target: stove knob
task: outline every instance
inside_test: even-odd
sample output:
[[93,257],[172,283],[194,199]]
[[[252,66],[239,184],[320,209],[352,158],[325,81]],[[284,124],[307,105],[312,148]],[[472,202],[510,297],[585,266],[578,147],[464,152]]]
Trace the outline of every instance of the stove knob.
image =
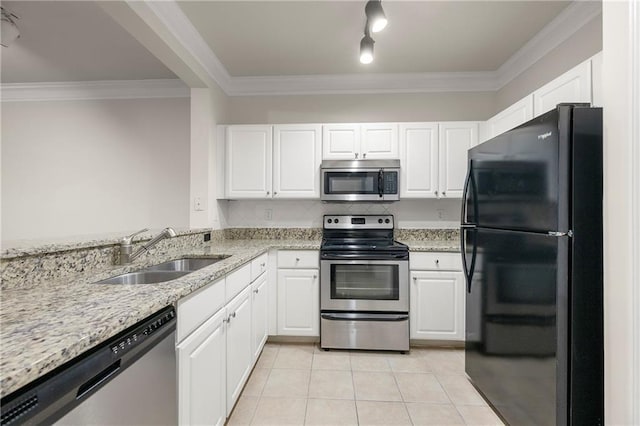
[[386,218],[388,219],[385,219],[385,223],[388,223],[386,224],[390,223],[390,219]]
[[335,223],[339,223],[339,219],[337,217],[334,221]]
[[383,223],[383,220],[382,219],[378,219],[378,223],[381,224]]
[[327,221],[329,224],[332,223],[332,219],[328,219],[328,221]]

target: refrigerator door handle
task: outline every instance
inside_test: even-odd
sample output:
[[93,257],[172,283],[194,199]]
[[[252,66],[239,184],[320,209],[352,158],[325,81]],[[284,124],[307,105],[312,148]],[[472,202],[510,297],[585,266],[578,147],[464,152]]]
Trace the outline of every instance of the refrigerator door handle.
[[461,218],[460,223],[463,224],[468,223],[466,222],[467,216],[467,199],[470,182],[472,178],[472,160],[469,160],[468,165],[468,170],[467,174],[463,188],[462,201],[461,214]]
[[[461,246],[461,250],[463,269],[463,273],[465,278],[467,291],[469,294],[471,291],[471,286],[473,275],[475,269],[476,255],[477,251],[475,233],[475,225],[462,225],[460,230]],[[472,240],[472,255],[470,268],[467,268],[466,243],[466,232],[474,232]]]

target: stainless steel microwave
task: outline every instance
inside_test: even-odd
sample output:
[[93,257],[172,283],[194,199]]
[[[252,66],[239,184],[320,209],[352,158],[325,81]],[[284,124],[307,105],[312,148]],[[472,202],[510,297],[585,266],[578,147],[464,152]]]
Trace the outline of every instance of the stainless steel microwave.
[[371,202],[380,201],[387,202],[399,200],[400,160],[328,160],[321,163],[321,201],[343,201],[347,202],[362,201]]

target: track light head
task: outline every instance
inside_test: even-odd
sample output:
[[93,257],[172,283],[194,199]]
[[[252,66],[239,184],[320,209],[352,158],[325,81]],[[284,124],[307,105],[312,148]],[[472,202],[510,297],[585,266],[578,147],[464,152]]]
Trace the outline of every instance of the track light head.
[[361,40],[360,45],[360,62],[364,64],[370,64],[373,60],[373,53],[374,41],[367,32]]
[[384,29],[387,24],[387,20],[381,4],[381,0],[369,0],[365,7],[365,11],[368,23],[369,23],[371,32],[376,33]]

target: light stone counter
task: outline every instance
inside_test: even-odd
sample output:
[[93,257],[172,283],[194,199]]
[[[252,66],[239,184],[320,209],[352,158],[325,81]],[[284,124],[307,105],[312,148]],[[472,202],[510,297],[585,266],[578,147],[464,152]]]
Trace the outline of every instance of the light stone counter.
[[[0,396],[5,396],[168,305],[230,272],[234,269],[271,248],[284,249],[320,249],[320,240],[230,240],[221,242],[217,241],[205,248],[169,253],[124,267],[118,266],[109,271],[79,276],[72,281],[66,280],[37,286],[2,290],[0,314]],[[159,284],[116,285],[94,284],[95,281],[174,258],[192,255],[200,256],[225,254],[231,257],[177,279]]]
[[[234,269],[270,249],[307,249],[316,250],[320,248],[320,240],[316,238],[305,239],[301,234],[302,239],[236,239],[212,241],[197,249],[182,248],[178,250],[163,252],[156,256],[147,256],[131,265],[114,267],[98,272],[79,274],[73,277],[31,286],[3,289],[1,293],[0,322],[0,396],[5,396],[168,305],[230,272]],[[93,284],[99,280],[179,257],[209,255],[231,255],[225,259],[175,280],[157,284],[119,285]],[[412,251],[458,251],[458,241],[424,240],[405,240]]]

